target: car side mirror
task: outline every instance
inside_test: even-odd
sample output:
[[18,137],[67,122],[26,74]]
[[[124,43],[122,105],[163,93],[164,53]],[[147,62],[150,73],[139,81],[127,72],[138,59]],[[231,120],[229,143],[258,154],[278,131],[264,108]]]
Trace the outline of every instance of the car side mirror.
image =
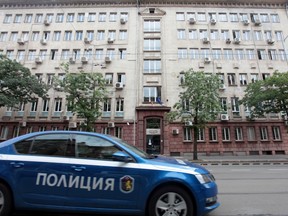
[[112,156],[112,159],[115,161],[128,162],[132,162],[133,160],[133,158],[131,156],[124,152],[118,151],[119,152],[115,152]]

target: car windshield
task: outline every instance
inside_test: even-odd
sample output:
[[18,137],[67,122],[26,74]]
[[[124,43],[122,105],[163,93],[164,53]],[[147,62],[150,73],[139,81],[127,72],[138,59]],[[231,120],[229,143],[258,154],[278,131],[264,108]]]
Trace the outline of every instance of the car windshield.
[[112,139],[124,146],[135,153],[136,154],[141,157],[144,158],[148,159],[151,158],[151,155],[150,155],[142,150],[138,149],[138,148],[127,143],[123,141],[123,140],[116,137],[111,136]]

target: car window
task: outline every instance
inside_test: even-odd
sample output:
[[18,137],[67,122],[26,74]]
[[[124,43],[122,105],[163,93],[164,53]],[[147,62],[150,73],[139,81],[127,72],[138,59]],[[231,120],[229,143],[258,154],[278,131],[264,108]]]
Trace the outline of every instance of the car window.
[[117,146],[110,142],[102,138],[93,136],[81,135],[75,135],[73,138],[75,139],[76,145],[76,157],[83,158],[88,158],[102,160],[113,160],[112,155],[116,152],[120,150]]
[[21,154],[28,154],[30,150],[32,143],[34,139],[29,139],[25,140],[15,143],[14,146],[17,152]]

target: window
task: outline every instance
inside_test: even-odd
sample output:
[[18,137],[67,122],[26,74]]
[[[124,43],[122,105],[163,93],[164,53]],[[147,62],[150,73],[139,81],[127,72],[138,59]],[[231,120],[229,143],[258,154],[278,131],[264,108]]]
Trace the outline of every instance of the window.
[[250,30],[243,30],[242,33],[242,39],[245,41],[250,41],[251,39],[251,34]]
[[262,32],[257,30],[255,31],[254,32],[254,39],[257,41],[263,40],[262,33]]
[[219,31],[217,30],[212,29],[210,32],[210,36],[211,40],[219,40]]
[[273,140],[278,141],[282,140],[281,139],[281,135],[280,128],[277,126],[272,126],[272,130]]
[[178,29],[177,32],[177,39],[184,40],[182,39],[186,39],[186,34],[185,29]]
[[283,39],[283,35],[282,31],[275,31],[275,37],[277,41],[282,41]]
[[187,20],[190,20],[192,18],[196,19],[196,14],[193,12],[188,12],[187,15]]
[[160,73],[161,71],[161,60],[146,60],[148,59],[144,60],[144,73]]
[[261,49],[258,49],[257,51],[257,55],[259,60],[266,60],[266,51]]
[[43,100],[42,109],[43,112],[48,112],[49,110],[49,105],[50,99],[45,99]]
[[67,15],[66,22],[74,22],[74,13],[68,13]]
[[217,135],[217,127],[209,127],[209,140],[212,141],[217,141],[218,140]]
[[64,36],[64,41],[71,41],[73,37],[72,32],[73,31],[65,31]]
[[36,74],[35,75],[39,83],[40,81],[40,84],[43,80],[43,74],[38,74],[40,73]]
[[0,35],[0,41],[3,42],[7,40],[7,37],[8,33],[6,32],[1,32]]
[[250,60],[255,60],[256,58],[255,54],[255,50],[253,49],[248,49],[246,50],[247,54],[247,59]]
[[240,116],[239,100],[239,98],[235,97],[232,97],[231,100],[231,105],[233,116]]
[[29,50],[28,53],[28,60],[31,61],[35,60],[36,54],[36,50]]
[[124,21],[128,21],[128,13],[126,12],[121,12],[120,15],[120,19],[124,19]]
[[78,49],[73,49],[72,55],[73,59],[76,59],[74,60],[79,59],[80,59],[80,50]]
[[103,104],[103,111],[106,112],[111,112],[111,99],[109,98],[105,100]]
[[58,50],[54,49],[52,49],[50,55],[50,60],[56,60],[58,56]]
[[53,36],[53,41],[60,41],[61,33],[61,31],[54,31]]
[[25,50],[18,50],[17,55],[17,57],[16,57],[18,61],[23,61],[25,57]]
[[117,76],[117,82],[119,82],[125,84],[126,82],[126,77],[125,73],[118,73]]
[[76,31],[76,35],[75,39],[76,41],[80,41],[83,40],[83,31]]
[[199,128],[198,131],[197,137],[197,141],[204,141],[205,139],[205,129],[203,128]]
[[7,50],[6,53],[7,59],[8,57],[11,61],[14,57],[14,50]]
[[270,74],[268,73],[262,73],[262,79],[265,80],[270,77]]
[[277,60],[277,54],[276,50],[272,49],[269,49],[268,52],[268,56],[269,60]]
[[222,140],[225,141],[230,141],[230,128],[226,127],[225,127],[223,128],[222,129]]
[[221,22],[227,22],[228,21],[227,14],[225,13],[219,13],[218,16],[218,20]]
[[95,53],[95,57],[98,61],[99,60],[103,59],[104,55],[103,49],[96,49]]
[[11,23],[12,19],[12,15],[10,14],[6,14],[4,18],[4,21],[2,21],[6,24]]
[[189,127],[184,127],[183,130],[183,135],[184,141],[191,141],[192,139],[191,128]]
[[99,13],[98,20],[98,22],[105,22],[106,20],[106,13]]
[[241,35],[239,30],[234,30],[232,31],[233,39],[237,38],[241,39]]
[[201,51],[201,55],[203,59],[205,58],[209,58],[210,56],[210,49],[208,48],[202,48]]
[[61,112],[62,110],[62,98],[56,98],[55,101],[54,111],[57,112]]
[[108,33],[108,38],[111,40],[115,40],[116,36],[116,31],[114,30],[109,30]]
[[229,30],[221,30],[221,39],[223,40],[230,39],[230,37]]
[[39,58],[40,56],[42,60],[46,59],[47,51],[48,50],[41,49],[39,52]]
[[96,20],[96,13],[89,13],[88,16],[88,20],[86,21],[91,22],[95,22]]
[[184,12],[176,12],[176,20],[179,21],[184,21],[185,20],[185,16]]
[[113,12],[112,11],[109,15],[109,22],[116,22],[117,18],[117,13]]
[[264,126],[263,128],[263,126],[259,128],[260,132],[260,140],[263,141],[268,141],[268,132],[267,127]]
[[104,40],[105,38],[105,31],[103,30],[98,30],[97,33],[97,40]]
[[221,59],[221,49],[212,49],[212,51],[213,59],[217,60]]
[[233,73],[231,73],[227,75],[228,79],[228,85],[231,86],[236,85],[235,76],[235,74]]
[[93,30],[89,30],[86,32],[86,36],[89,41],[92,41],[94,38],[94,31]]
[[213,20],[217,20],[217,16],[216,13],[208,13],[209,17],[210,20],[215,19]]
[[111,60],[114,59],[115,55],[115,50],[113,49],[107,49],[106,57],[109,57]]
[[10,41],[15,41],[13,42],[17,41],[18,37],[18,32],[11,32],[10,39]]
[[258,75],[259,74],[251,74],[251,82],[254,83],[259,80]]
[[277,14],[272,14],[270,15],[271,19],[271,22],[274,23],[280,23],[279,15]]
[[238,22],[239,20],[238,18],[238,14],[236,13],[230,13],[229,15],[230,17],[230,21],[233,22]]
[[206,14],[203,12],[198,12],[197,15],[197,20],[200,22],[205,22],[206,20]]
[[161,49],[161,43],[160,39],[144,39],[144,51],[160,51]]
[[55,74],[47,74],[47,85],[52,85],[53,83],[54,78]]
[[42,38],[46,40],[49,40],[50,36],[50,31],[44,31],[43,34]]
[[50,23],[54,20],[53,19],[54,14],[47,14],[45,20]]
[[192,29],[190,30],[189,31],[189,39],[194,40],[198,39],[197,30],[196,29]]
[[119,33],[119,40],[127,40],[127,30],[120,30]]
[[43,21],[43,14],[36,14],[35,19],[35,23],[42,23]]
[[106,73],[105,76],[105,81],[107,85],[112,85],[113,83],[113,74],[111,73]]
[[190,58],[194,60],[195,59],[199,59],[199,52],[198,48],[191,48],[190,51],[189,55],[190,53]]
[[39,39],[39,35],[41,34],[37,31],[38,32],[34,32],[36,31],[32,32],[31,39],[31,41],[38,41]]
[[208,31],[205,29],[200,29],[199,31],[200,39],[207,38],[208,36]]
[[235,140],[238,141],[243,141],[243,132],[242,127],[235,127]]
[[123,112],[124,110],[124,99],[122,98],[117,98],[116,101],[116,112]]
[[114,136],[120,138],[121,140],[122,136],[122,127],[115,127],[114,132],[115,130],[115,132]]
[[64,20],[64,14],[62,13],[58,13],[56,16],[56,23],[62,23]]
[[255,141],[256,139],[255,128],[253,127],[247,127],[247,140],[250,141]]
[[178,59],[187,59],[188,57],[187,48],[178,48]]
[[272,31],[264,31],[264,38],[265,40],[272,39]]
[[0,138],[3,139],[7,139],[8,134],[9,130],[8,126],[2,126],[1,131]]
[[61,53],[61,60],[65,60],[69,59],[69,50],[67,49],[63,49]]
[[242,49],[235,49],[235,54],[236,58],[234,59],[239,60],[244,60],[245,58],[244,50]]
[[88,59],[92,59],[92,49],[85,49],[84,51],[84,55],[82,55]]
[[143,99],[144,103],[152,103],[157,102],[157,99],[161,98],[161,87],[144,87],[143,89],[144,97]]
[[78,13],[77,20],[77,22],[84,22],[85,17],[85,13]]
[[240,84],[242,86],[246,86],[247,84],[247,74],[239,74]]
[[288,57],[285,51],[281,49],[280,51],[279,49],[279,57],[281,61],[286,61],[288,58]]
[[37,111],[38,103],[38,99],[36,98],[31,102],[30,111],[32,112],[36,112]]
[[269,21],[269,15],[265,13],[266,14],[260,14],[260,18],[261,22],[266,23],[270,22]]
[[22,19],[22,14],[16,14],[14,19],[14,23],[21,23]]
[[240,16],[240,21],[242,21],[242,22],[250,19],[249,18],[249,17],[247,13],[241,13],[239,14]]

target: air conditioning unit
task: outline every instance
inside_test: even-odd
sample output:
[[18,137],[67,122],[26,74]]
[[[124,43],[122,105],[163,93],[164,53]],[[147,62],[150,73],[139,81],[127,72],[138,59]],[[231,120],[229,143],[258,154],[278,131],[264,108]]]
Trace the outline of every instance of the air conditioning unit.
[[72,56],[70,59],[69,57],[69,62],[72,64],[76,63],[75,62],[75,60]]
[[86,36],[84,39],[84,43],[89,44],[91,43],[91,39],[90,41]]
[[186,126],[193,126],[193,122],[191,121],[185,121],[184,124]]
[[24,45],[24,43],[25,43],[23,38],[19,38],[17,41],[18,44],[20,45]]
[[210,41],[208,37],[205,37],[201,40],[203,40],[203,43],[209,43]]
[[115,85],[117,89],[122,89],[123,87],[123,83],[121,82],[116,82],[116,85]]
[[81,57],[81,62],[83,63],[87,63],[88,62],[88,58],[84,56],[85,57]]
[[211,19],[210,22],[213,26],[214,25],[216,24],[216,19]]
[[40,42],[42,45],[46,45],[47,44],[47,40],[45,39],[41,39]]
[[189,18],[189,24],[195,24],[196,23],[196,19],[192,17],[193,18]]
[[261,25],[261,21],[259,19],[255,19],[254,22],[255,26],[260,26]]
[[105,57],[105,61],[106,63],[110,63],[111,61],[110,57]]
[[35,63],[40,64],[42,63],[42,58],[40,57],[36,57],[35,59]]
[[211,62],[211,58],[209,57],[205,57],[204,59],[204,63],[210,63]]
[[114,41],[114,39],[112,38],[108,38],[107,42],[109,43],[113,43]]
[[44,24],[45,26],[49,26],[51,22],[49,20],[45,19],[44,22]]
[[220,89],[221,90],[225,90],[226,88],[225,84],[220,84],[219,90]]
[[240,38],[234,38],[234,43],[236,44],[240,44],[241,40]]
[[125,18],[120,18],[120,22],[121,24],[125,24],[127,22]]
[[230,44],[231,43],[231,39],[229,38],[226,39],[226,44]]
[[64,122],[65,121],[69,121],[70,117],[66,115],[64,116],[63,117]]
[[223,121],[228,121],[229,119],[229,115],[227,114],[221,114],[220,116],[220,120]]
[[111,128],[115,127],[115,126],[114,122],[108,122],[108,127]]
[[172,129],[172,134],[174,135],[178,135],[179,133],[179,129]]
[[245,25],[249,25],[250,23],[250,21],[246,19],[247,20],[243,20],[243,24]]
[[69,122],[69,123],[68,127],[71,128],[76,128],[77,126],[77,122]]
[[272,39],[267,39],[267,43],[271,45],[275,43],[276,42]]

